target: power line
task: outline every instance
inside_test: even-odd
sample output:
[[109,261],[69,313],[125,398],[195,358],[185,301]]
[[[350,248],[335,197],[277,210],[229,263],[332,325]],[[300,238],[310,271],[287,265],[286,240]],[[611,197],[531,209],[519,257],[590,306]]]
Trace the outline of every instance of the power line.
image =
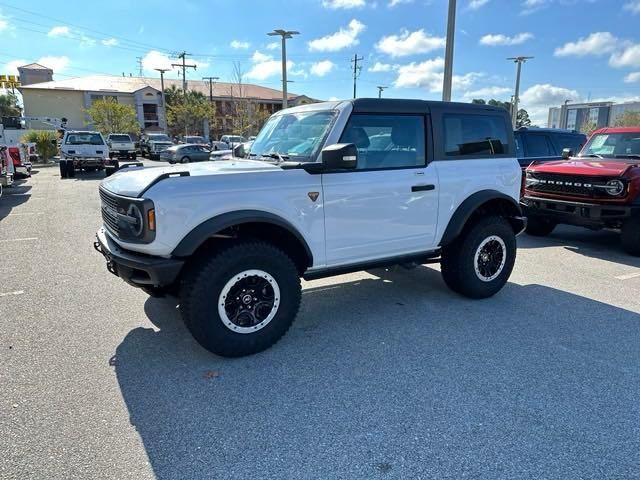
[[184,51],[177,55],[177,58],[183,59],[181,64],[172,64],[172,66],[178,67],[182,67],[183,79],[183,94],[187,95],[186,94],[187,90],[186,71],[187,68],[192,68],[195,70],[197,69],[197,65],[193,64],[188,65],[184,62],[186,62],[186,57],[191,55]]
[[359,57],[356,53],[351,61],[353,65],[353,98],[355,99],[357,96],[357,80],[361,72],[362,67],[358,65],[358,62],[363,61],[365,57]]

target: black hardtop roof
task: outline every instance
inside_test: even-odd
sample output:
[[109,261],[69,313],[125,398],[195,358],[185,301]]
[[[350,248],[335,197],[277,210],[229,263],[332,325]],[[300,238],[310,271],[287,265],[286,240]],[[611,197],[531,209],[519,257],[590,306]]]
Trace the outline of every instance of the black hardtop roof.
[[497,112],[501,114],[508,113],[504,108],[495,106],[457,102],[448,102],[412,99],[389,99],[367,98],[360,98],[351,100],[354,112],[367,113],[427,113],[434,109],[441,110],[454,110],[458,112],[462,110],[469,110],[491,112]]
[[526,132],[553,133],[571,135],[586,136],[586,135],[575,130],[571,130],[556,128],[550,128],[528,127],[519,127],[516,131],[522,132]]

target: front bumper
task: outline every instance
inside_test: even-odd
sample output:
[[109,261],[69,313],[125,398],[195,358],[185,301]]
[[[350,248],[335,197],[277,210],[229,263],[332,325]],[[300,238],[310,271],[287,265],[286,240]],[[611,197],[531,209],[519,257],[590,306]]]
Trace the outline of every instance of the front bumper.
[[521,201],[524,215],[550,218],[558,223],[580,226],[593,226],[600,227],[621,222],[633,216],[640,215],[640,206],[605,204],[596,204],[548,199],[538,197],[524,196]]
[[107,263],[107,269],[112,273],[135,287],[146,287],[150,286],[165,287],[174,284],[184,264],[184,260],[170,259],[142,254],[124,250],[117,245],[103,227],[97,232],[94,248],[103,255]]

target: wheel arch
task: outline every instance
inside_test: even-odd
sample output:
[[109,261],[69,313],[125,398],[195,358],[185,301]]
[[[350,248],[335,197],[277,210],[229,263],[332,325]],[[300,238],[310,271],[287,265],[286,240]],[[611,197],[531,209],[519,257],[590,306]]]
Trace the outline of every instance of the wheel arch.
[[232,238],[248,238],[265,240],[281,248],[293,259],[301,274],[313,264],[313,254],[307,242],[303,236],[291,223],[279,216],[271,213],[258,210],[244,210],[222,214],[205,221],[196,227],[184,237],[172,252],[172,256],[183,258],[187,258],[208,247],[217,240],[228,240]]
[[516,200],[509,196],[496,190],[483,190],[473,194],[460,204],[451,218],[443,234],[440,244],[443,247],[451,244],[462,234],[466,226],[473,222],[477,218],[489,214],[496,214],[505,217],[511,225],[516,235],[522,232],[526,226],[526,219],[523,215],[520,206]]

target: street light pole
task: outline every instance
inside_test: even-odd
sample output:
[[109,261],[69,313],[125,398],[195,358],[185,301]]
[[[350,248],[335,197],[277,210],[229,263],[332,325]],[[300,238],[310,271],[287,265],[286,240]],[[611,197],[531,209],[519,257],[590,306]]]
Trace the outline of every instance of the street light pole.
[[378,92],[378,97],[379,99],[382,98],[382,92],[389,87],[383,86],[377,86]]
[[267,35],[272,36],[281,36],[282,46],[282,78],[283,100],[283,109],[287,109],[288,105],[287,80],[287,70],[286,47],[286,40],[291,38],[295,35],[299,35],[300,33],[296,31],[287,31],[283,29],[277,29],[273,31],[268,33]]
[[455,27],[456,7],[456,0],[449,0],[448,18],[447,25],[447,32],[445,56],[445,60],[443,84],[443,93],[442,100],[450,103],[452,92],[453,63],[454,49]]
[[159,72],[160,72],[161,88],[162,107],[163,107],[165,113],[164,118],[165,116],[165,128],[166,126],[166,102],[165,98],[164,77],[164,73],[170,70],[168,69],[156,68],[155,70]]
[[517,69],[515,91],[514,98],[512,104],[512,126],[515,131],[517,124],[517,118],[519,107],[519,101],[520,83],[522,66],[527,60],[535,58],[533,57],[520,56],[518,57],[511,57],[507,59],[517,64]]

